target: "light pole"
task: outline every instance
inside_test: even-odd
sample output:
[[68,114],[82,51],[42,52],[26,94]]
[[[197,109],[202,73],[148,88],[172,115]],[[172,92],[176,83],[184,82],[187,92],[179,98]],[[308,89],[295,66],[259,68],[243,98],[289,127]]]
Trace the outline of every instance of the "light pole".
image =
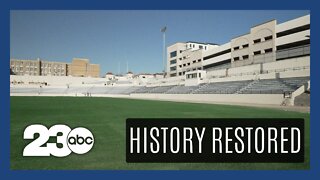
[[166,49],[165,42],[165,33],[167,29],[166,25],[165,27],[163,27],[160,31],[162,32],[163,36],[163,74],[165,78],[166,74],[166,65],[165,64],[166,60],[165,59],[166,55],[165,54],[166,52],[165,47]]

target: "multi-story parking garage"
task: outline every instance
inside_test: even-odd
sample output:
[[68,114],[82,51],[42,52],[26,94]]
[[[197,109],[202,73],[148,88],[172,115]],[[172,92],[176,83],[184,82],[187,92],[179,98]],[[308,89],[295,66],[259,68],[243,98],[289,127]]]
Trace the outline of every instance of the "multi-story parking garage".
[[170,77],[183,76],[188,72],[198,70],[203,70],[210,71],[219,69],[223,69],[242,66],[272,62],[305,56],[310,56],[310,15],[306,15],[283,23],[277,24],[277,20],[273,20],[251,27],[249,33],[231,39],[230,42],[221,45],[206,43],[190,42],[182,43],[180,42],[172,45],[167,48],[167,73]]

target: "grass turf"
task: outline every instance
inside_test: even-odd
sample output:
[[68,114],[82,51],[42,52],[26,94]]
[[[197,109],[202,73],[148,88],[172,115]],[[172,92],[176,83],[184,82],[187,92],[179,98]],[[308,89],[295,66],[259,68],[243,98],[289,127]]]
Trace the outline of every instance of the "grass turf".
[[[172,102],[128,99],[106,98],[72,97],[11,97],[10,113],[11,117],[10,142],[11,149],[10,160],[11,169],[137,169],[176,170],[185,169],[206,170],[210,169],[214,170],[257,169],[309,169],[310,155],[310,140],[309,136],[310,122],[310,113],[305,113],[293,112],[263,108],[243,107],[237,106]],[[305,126],[306,131],[305,142],[305,163],[168,163],[164,165],[163,163],[126,163],[125,158],[125,119],[128,118],[154,118],[158,117],[185,118],[236,118],[240,117],[245,118],[304,118],[306,123]],[[88,153],[84,155],[77,155],[73,153],[68,156],[63,158],[51,157],[22,157],[23,148],[30,142],[22,139],[25,127],[36,123],[40,123],[49,127],[55,124],[66,124],[73,128],[79,126],[83,126],[89,129],[94,133],[95,139],[95,144],[92,150]]]

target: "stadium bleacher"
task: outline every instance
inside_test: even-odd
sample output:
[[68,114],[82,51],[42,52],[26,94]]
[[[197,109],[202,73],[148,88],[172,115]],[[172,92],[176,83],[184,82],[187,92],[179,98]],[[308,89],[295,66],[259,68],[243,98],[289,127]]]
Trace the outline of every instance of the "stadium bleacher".
[[156,87],[150,90],[149,93],[164,93],[168,91],[174,87],[175,86],[160,86]]
[[290,78],[278,79],[287,85],[293,87],[295,89],[296,89],[308,82],[310,79],[310,77],[298,77],[294,78]]
[[223,82],[209,83],[201,87],[193,92],[193,94],[234,94],[236,91],[250,83],[252,81],[234,81],[230,82]]
[[201,85],[199,86],[187,86],[177,85],[179,86],[175,86],[167,91],[167,92],[164,93],[168,94],[189,94],[200,87],[201,87]]
[[310,79],[310,77],[297,77],[295,78],[285,78],[252,80],[240,81],[220,82],[206,83],[195,86],[174,85],[166,86],[155,86],[153,87],[139,86],[72,86],[57,87],[43,86],[24,87],[14,86],[10,87],[10,93],[21,93],[50,94],[88,94],[86,93],[95,94],[122,94],[127,95],[133,93],[175,94],[281,94],[287,92],[292,92],[308,82]]
[[289,78],[275,79],[271,79],[257,80],[248,87],[238,92],[240,94],[281,94],[287,92],[292,92],[294,91],[304,84],[307,83],[310,78],[311,77],[305,77],[301,78]]
[[133,93],[148,93],[153,89],[157,87],[144,87],[146,86],[142,87],[132,92]]

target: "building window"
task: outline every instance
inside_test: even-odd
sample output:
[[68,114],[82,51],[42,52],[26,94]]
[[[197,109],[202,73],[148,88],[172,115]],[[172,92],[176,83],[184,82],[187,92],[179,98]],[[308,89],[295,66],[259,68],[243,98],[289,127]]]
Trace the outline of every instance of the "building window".
[[239,57],[234,57],[234,61],[238,61],[239,59]]
[[170,66],[172,64],[176,64],[176,59],[170,61]]
[[199,49],[203,49],[203,46],[201,45],[199,45]]
[[242,46],[242,48],[246,48],[249,47],[249,44],[246,44]]
[[194,60],[193,63],[196,63],[196,60]]
[[194,74],[189,74],[187,75],[187,79],[196,78],[197,78],[197,73],[192,73]]
[[174,67],[170,67],[170,71],[175,71],[176,69],[175,65]]
[[235,47],[234,46],[234,50],[238,50],[239,48],[239,46]]
[[261,51],[256,51],[255,50],[254,55],[258,55],[261,54]]
[[274,50],[271,48],[267,49],[265,49],[265,53],[270,53]]
[[170,53],[170,58],[176,57],[177,55],[177,51],[174,51]]
[[193,43],[193,48],[195,48],[195,45]]
[[246,55],[242,56],[243,60],[245,60],[249,58],[249,55]]
[[198,62],[201,62],[201,59],[198,59]]
[[266,42],[267,41],[273,39],[273,38],[272,34],[271,36],[268,36],[264,38]]
[[255,41],[254,39],[254,44],[262,42],[261,41],[261,39],[256,39]]

